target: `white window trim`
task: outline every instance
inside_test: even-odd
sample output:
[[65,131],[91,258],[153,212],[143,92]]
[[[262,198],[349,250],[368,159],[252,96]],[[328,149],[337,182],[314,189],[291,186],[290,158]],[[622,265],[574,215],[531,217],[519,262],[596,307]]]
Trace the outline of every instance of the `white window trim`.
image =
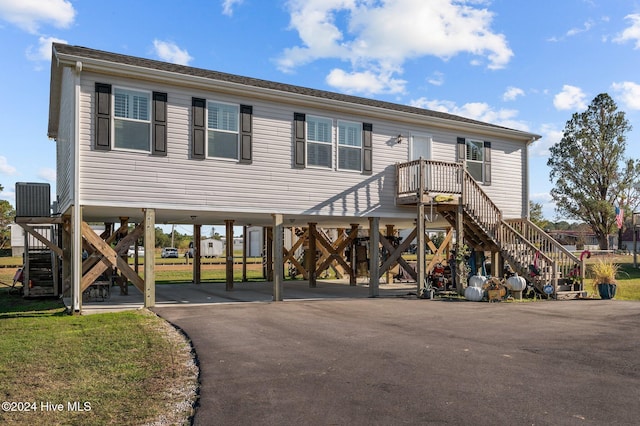
[[[337,155],[335,145],[336,145],[335,138],[336,140],[335,133],[336,131],[334,121],[332,118],[315,115],[307,115],[305,121],[305,167],[310,169],[331,170],[335,170],[336,166],[336,157]],[[331,142],[309,141],[308,136],[308,125],[309,119],[316,119],[327,120],[331,122]],[[308,144],[310,143],[328,145],[331,147],[331,160],[329,166],[309,165],[308,162]]]
[[[213,99],[206,99],[206,111],[205,120],[206,124],[205,151],[205,158],[231,162],[238,162],[240,158],[240,129],[241,125],[240,120],[240,104],[221,101]],[[239,128],[235,132],[221,129],[211,129],[208,127],[209,121],[209,103],[233,106],[237,108],[237,117],[236,121]],[[211,130],[223,133],[236,134],[237,147],[236,158],[209,156],[209,131],[213,131]]]
[[[342,120],[338,119],[335,126],[336,138],[335,144],[336,156],[335,163],[337,171],[354,173],[361,174],[363,170],[363,157],[364,153],[363,134],[362,122],[359,122],[347,120]],[[355,126],[360,129],[360,146],[358,147],[353,146],[349,145],[340,145],[339,139],[340,123],[344,123]],[[359,169],[339,168],[340,161],[339,157],[340,153],[340,146],[350,149],[360,149],[360,162]]]
[[[476,181],[476,182],[480,184],[484,184],[485,180],[484,172],[485,168],[484,163],[485,165],[485,152],[484,141],[482,140],[470,138],[465,138],[465,165],[469,164],[467,163],[480,164],[481,166],[481,175],[482,173],[481,179]],[[475,143],[479,143],[482,148],[482,161],[473,160],[467,159],[467,152],[466,148],[468,142]]]
[[[114,86],[112,87],[111,100],[111,109],[110,114],[111,118],[110,123],[111,130],[110,145],[112,150],[117,151],[140,153],[151,153],[153,129],[152,121],[153,111],[153,106],[152,91],[143,89],[123,86]],[[146,121],[144,120],[116,117],[115,112],[115,102],[116,90],[119,89],[143,93],[147,94],[148,98],[149,119]],[[149,123],[149,143],[148,150],[143,150],[128,148],[116,147],[115,142],[116,135],[115,128],[115,120],[120,120],[134,122],[145,123]]]

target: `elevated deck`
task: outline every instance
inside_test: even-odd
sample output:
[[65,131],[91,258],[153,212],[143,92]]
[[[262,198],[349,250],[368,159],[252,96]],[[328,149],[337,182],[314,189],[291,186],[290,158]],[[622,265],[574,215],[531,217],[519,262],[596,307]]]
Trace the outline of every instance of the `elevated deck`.
[[420,159],[409,162],[396,164],[396,201],[398,205],[417,205],[419,213],[428,205],[435,206],[438,212],[451,224],[464,242],[475,249],[500,253],[503,259],[519,274],[532,284],[540,292],[557,298],[584,295],[583,288],[585,265],[574,254],[568,251],[542,230],[526,218],[505,220],[500,209],[466,170],[463,163],[455,163]]

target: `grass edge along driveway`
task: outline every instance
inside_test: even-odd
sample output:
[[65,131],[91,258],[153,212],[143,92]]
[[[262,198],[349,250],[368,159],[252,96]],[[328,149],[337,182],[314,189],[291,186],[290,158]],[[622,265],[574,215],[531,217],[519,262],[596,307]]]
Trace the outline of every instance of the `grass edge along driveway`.
[[2,386],[2,408],[0,412],[0,424],[22,424],[75,425],[98,424],[136,425],[147,424],[189,424],[197,398],[198,368],[194,363],[191,346],[184,336],[164,320],[145,309],[133,311],[77,316],[67,315],[59,300],[25,300],[18,296],[0,290],[0,382]]

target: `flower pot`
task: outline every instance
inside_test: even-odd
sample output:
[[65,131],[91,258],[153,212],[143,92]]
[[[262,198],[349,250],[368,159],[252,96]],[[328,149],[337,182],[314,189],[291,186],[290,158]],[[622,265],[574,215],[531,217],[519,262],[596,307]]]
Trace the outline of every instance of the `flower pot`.
[[615,284],[610,284],[606,283],[604,284],[597,284],[598,292],[601,299],[611,299],[615,297],[617,285]]

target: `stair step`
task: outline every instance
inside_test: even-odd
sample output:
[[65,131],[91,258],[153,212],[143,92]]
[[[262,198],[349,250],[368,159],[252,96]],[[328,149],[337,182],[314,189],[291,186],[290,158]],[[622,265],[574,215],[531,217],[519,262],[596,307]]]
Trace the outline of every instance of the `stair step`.
[[560,291],[556,292],[556,299],[559,300],[567,300],[580,299],[587,298],[587,291]]

